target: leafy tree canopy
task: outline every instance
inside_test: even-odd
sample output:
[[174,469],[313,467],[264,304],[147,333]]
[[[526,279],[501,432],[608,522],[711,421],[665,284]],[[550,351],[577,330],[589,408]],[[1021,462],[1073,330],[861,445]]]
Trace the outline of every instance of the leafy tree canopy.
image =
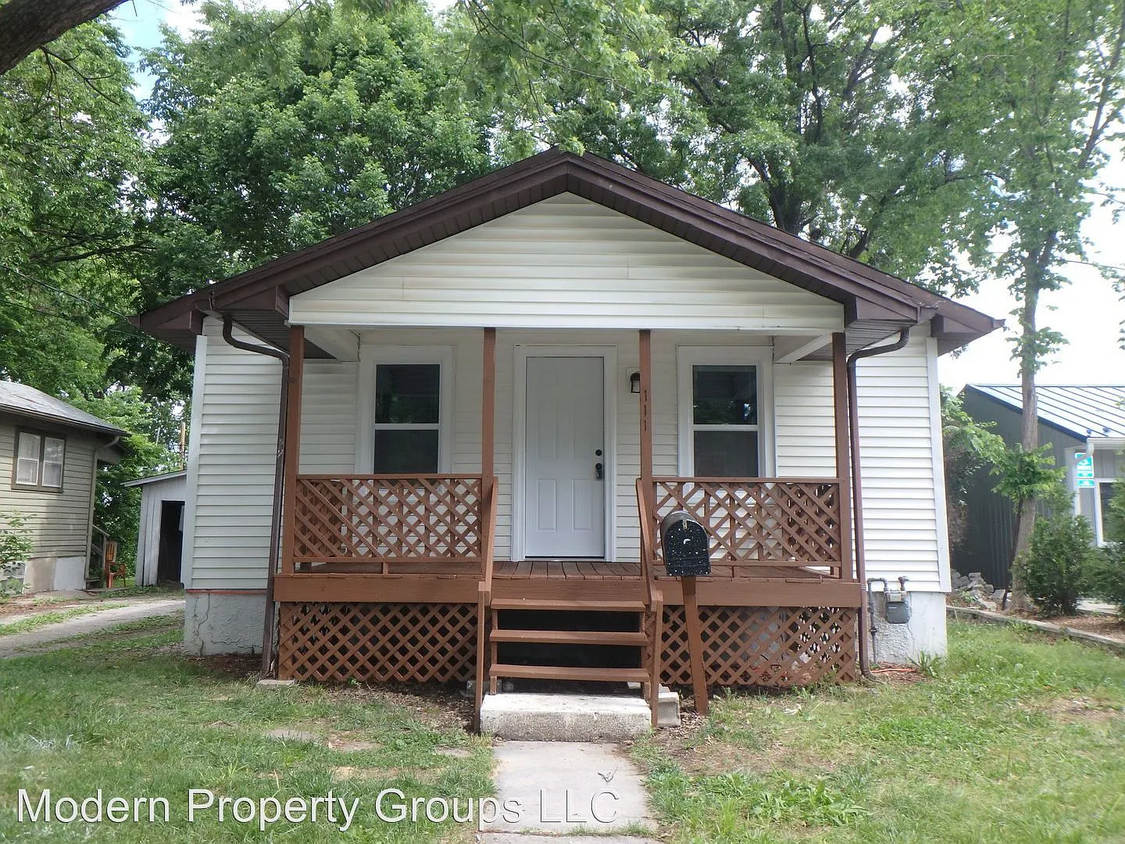
[[105,387],[105,341],[111,331],[124,329],[115,313],[128,306],[133,282],[122,266],[122,258],[134,248],[131,187],[143,156],[142,137],[144,122],[131,93],[132,79],[117,32],[108,27],[94,24],[77,28],[51,45],[50,51],[36,52],[0,78],[0,375],[59,395],[94,394]]
[[557,3],[552,0],[464,0],[458,8],[461,51],[478,95],[495,110],[505,147],[522,155],[534,141],[581,146],[881,268],[939,286],[961,289],[958,269],[948,258],[956,233],[957,214],[968,202],[970,176],[945,142],[945,124],[928,110],[930,88],[927,79],[905,77],[904,55],[915,47],[920,23],[912,4],[728,0],[629,0],[608,7],[597,0]]

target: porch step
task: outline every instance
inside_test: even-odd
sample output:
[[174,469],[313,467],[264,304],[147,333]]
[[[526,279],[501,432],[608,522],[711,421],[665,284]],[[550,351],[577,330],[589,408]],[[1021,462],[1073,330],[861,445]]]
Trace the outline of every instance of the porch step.
[[533,610],[578,611],[633,612],[643,612],[647,609],[643,600],[562,600],[529,598],[493,598],[491,604],[492,610]]
[[643,632],[587,630],[538,630],[516,629],[496,629],[491,634],[491,640],[498,642],[509,642],[532,643],[643,646],[647,643],[647,637]]
[[[481,712],[481,732],[510,740],[590,742],[616,742],[634,739],[650,731],[651,715],[647,702],[638,697],[615,697],[599,695],[505,693],[485,695]],[[678,710],[674,722],[678,725]]]
[[525,665],[500,664],[493,664],[489,671],[490,678],[502,678],[626,682],[645,682],[649,679],[648,672],[643,668],[598,668],[559,666]]

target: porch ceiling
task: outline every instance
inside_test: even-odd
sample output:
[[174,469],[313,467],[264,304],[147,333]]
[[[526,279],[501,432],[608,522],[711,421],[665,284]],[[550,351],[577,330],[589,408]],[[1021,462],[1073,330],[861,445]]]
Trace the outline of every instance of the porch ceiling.
[[[905,281],[603,159],[550,150],[371,223],[276,260],[141,314],[133,320],[138,327],[172,344],[191,349],[205,313],[231,316],[251,333],[274,346],[286,348],[289,297],[355,273],[558,194],[572,193],[845,306],[849,350],[859,349],[905,328],[927,322],[945,352],[995,330],[1002,322]],[[306,357],[332,357],[326,350],[306,340]]]

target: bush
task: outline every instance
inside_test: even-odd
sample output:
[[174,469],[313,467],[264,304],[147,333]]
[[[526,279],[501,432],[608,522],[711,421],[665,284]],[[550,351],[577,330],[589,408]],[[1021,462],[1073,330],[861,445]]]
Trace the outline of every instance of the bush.
[[1063,512],[1057,512],[1051,516],[1038,518],[1034,527],[1029,551],[1016,562],[1028,595],[1044,617],[1076,613],[1079,598],[1085,586],[1089,570],[1097,564],[1098,551],[1094,546],[1094,535],[1091,525],[1082,517]]
[[1116,605],[1119,614],[1125,619],[1125,542],[1111,542],[1090,560],[1086,574],[1086,590],[1090,596]]
[[32,550],[32,542],[30,536],[30,529],[26,526],[27,516],[13,510],[3,517],[4,524],[0,529],[0,596],[22,591],[22,582],[18,579],[21,567],[27,562]]

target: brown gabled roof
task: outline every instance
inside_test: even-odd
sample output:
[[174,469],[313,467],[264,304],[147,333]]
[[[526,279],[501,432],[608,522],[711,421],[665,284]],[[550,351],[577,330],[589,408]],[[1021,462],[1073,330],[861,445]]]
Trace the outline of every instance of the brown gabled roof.
[[[205,313],[229,315],[256,336],[282,349],[288,345],[286,322],[290,297],[378,264],[564,192],[572,193],[844,305],[850,348],[862,348],[908,326],[929,322],[943,352],[955,348],[997,329],[1003,322],[837,253],[593,155],[577,155],[552,149],[345,233],[287,255],[143,313],[133,320],[143,331],[191,350]],[[329,357],[328,353],[308,343],[306,356]]]

